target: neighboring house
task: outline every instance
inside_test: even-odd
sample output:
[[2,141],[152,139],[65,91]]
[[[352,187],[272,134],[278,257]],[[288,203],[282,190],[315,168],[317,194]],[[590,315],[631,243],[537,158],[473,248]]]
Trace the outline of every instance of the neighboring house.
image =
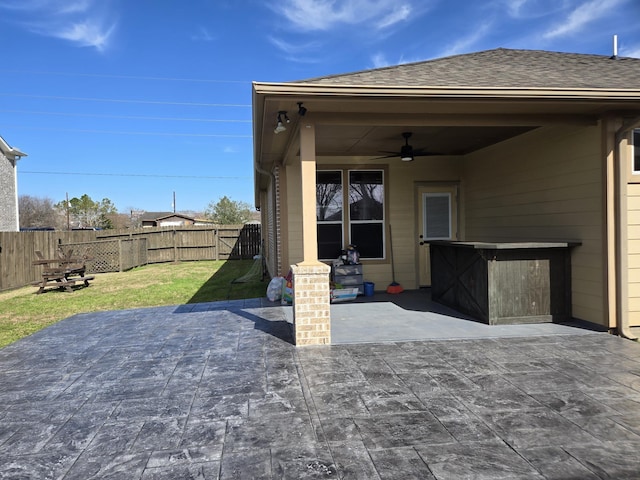
[[216,225],[216,223],[209,219],[203,218],[196,218],[194,221],[194,225],[197,226],[205,226]]
[[170,212],[144,212],[140,218],[142,227],[156,227],[179,226],[193,225],[195,222],[194,218],[181,214]]
[[[392,225],[396,280],[409,290],[430,285],[429,240],[436,238],[494,242],[571,241],[581,243],[571,251],[572,316],[632,337],[631,327],[640,327],[640,147],[634,151],[633,141],[640,142],[640,59],[502,48],[422,62],[287,83],[253,83],[255,187],[256,203],[262,214],[266,261],[271,275],[283,275],[293,266],[294,274],[307,280],[296,282],[294,316],[312,325],[302,343],[330,343],[329,324],[316,325],[318,317],[330,318],[325,285],[329,269],[323,264],[335,257],[337,246],[355,244],[360,249],[365,278],[382,289],[392,281],[390,230]],[[353,209],[364,202],[381,202],[382,208]],[[308,300],[313,287],[322,292],[317,299]],[[291,121],[274,130],[285,113]],[[309,310],[321,313],[305,314],[304,303],[315,303]]]
[[17,161],[22,157],[28,155],[16,148],[10,147],[2,137],[0,137],[0,231],[19,231],[18,189],[17,188]]

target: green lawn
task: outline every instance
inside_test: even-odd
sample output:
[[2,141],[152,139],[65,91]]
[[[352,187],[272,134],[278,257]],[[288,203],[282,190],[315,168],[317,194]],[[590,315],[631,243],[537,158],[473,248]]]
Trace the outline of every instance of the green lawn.
[[140,267],[127,272],[97,274],[88,288],[79,288],[72,293],[59,290],[50,290],[36,296],[37,287],[28,287],[0,293],[0,348],[58,321],[78,313],[216,301],[234,299],[265,297],[268,280],[262,281],[258,280],[247,283],[230,283],[249,271],[253,264],[254,260],[237,260],[233,261],[207,261],[159,264]]

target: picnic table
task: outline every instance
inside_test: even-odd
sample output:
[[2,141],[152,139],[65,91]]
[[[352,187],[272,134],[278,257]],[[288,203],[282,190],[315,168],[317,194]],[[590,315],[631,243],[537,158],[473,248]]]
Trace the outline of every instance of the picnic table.
[[37,294],[43,293],[47,287],[64,289],[69,292],[73,292],[73,287],[78,283],[84,283],[84,286],[89,286],[89,281],[94,279],[94,276],[85,276],[86,266],[86,261],[89,257],[86,253],[79,256],[73,254],[73,249],[63,250],[61,247],[57,252],[57,258],[51,259],[46,259],[40,250],[35,252],[37,258],[32,263],[34,266],[43,265],[42,279],[31,284],[39,287]]

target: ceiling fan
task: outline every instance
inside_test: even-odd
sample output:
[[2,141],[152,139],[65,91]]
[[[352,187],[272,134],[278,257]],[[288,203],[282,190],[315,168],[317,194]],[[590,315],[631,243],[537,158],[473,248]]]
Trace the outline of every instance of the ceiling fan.
[[409,139],[412,135],[412,132],[403,132],[402,136],[405,140],[405,144],[401,146],[400,151],[390,152],[392,151],[384,151],[380,153],[386,153],[390,155],[388,155],[376,158],[391,158],[399,156],[402,161],[413,161],[415,156],[421,156],[440,155],[437,153],[429,152],[424,149],[414,149],[409,143]]

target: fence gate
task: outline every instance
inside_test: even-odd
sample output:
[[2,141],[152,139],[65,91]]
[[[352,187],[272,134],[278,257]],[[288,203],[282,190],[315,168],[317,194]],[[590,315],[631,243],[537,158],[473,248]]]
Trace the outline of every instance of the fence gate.
[[217,250],[219,259],[250,259],[260,253],[261,237],[261,229],[259,224],[250,224],[241,226],[223,226],[218,228],[218,246]]

